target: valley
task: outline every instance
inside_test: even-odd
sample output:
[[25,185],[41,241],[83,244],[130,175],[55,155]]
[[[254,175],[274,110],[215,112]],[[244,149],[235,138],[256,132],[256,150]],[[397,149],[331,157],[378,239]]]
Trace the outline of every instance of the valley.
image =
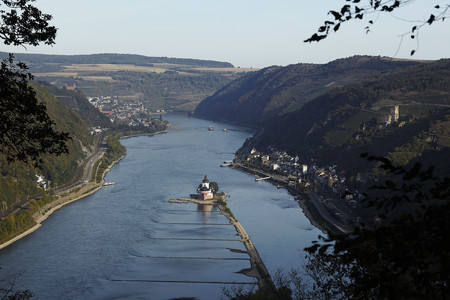
[[[16,59],[26,62],[36,80],[48,82],[58,87],[72,90],[76,88],[81,91],[88,97],[114,97],[121,101],[129,103],[142,103],[148,111],[155,112],[160,110],[191,111],[206,97],[213,94],[217,89],[246,73],[254,71],[254,69],[236,68],[229,63],[188,59],[160,57],[148,57],[136,55],[118,54],[103,54],[70,56],[19,54],[15,54]],[[6,57],[8,53],[0,53],[1,58]]]
[[[450,120],[449,61],[398,61],[378,57],[358,56],[334,61],[324,65],[301,64],[282,67],[271,67],[260,70],[234,68],[225,63],[204,61],[138,62],[130,63],[128,56],[120,56],[118,62],[110,62],[112,55],[99,55],[94,61],[92,56],[72,58],[74,63],[68,64],[66,56],[53,66],[45,55],[38,60],[29,61],[38,81],[34,85],[40,99],[46,102],[57,127],[72,133],[70,155],[56,158],[45,157],[40,171],[15,162],[12,169],[3,158],[1,181],[4,217],[0,228],[4,242],[31,227],[36,228],[49,214],[63,205],[90,195],[101,187],[105,171],[126,153],[118,137],[148,135],[166,131],[169,124],[165,116],[184,123],[200,122],[204,128],[188,128],[190,140],[183,140],[179,132],[176,136],[176,154],[165,153],[165,163],[172,161],[176,155],[184,163],[165,169],[160,164],[159,169],[146,168],[144,179],[151,178],[157,182],[165,182],[166,178],[154,179],[161,172],[168,174],[198,171],[198,167],[189,166],[187,155],[193,155],[200,149],[204,152],[217,143],[228,149],[226,160],[234,157],[233,167],[250,174],[258,174],[254,182],[271,181],[278,190],[286,189],[297,210],[299,205],[312,224],[326,234],[341,236],[365,226],[372,228],[382,224],[379,212],[366,204],[381,194],[366,195],[377,182],[391,182],[389,169],[380,169],[385,158],[401,168],[425,176],[422,170],[432,170],[439,180],[448,176],[449,164],[447,157],[450,150]],[[113,281],[121,282],[120,287],[136,279],[128,279],[129,274],[146,275],[133,269],[121,270]],[[150,166],[152,162],[145,159],[147,153],[160,151],[150,143],[143,149],[131,142],[142,161]],[[209,130],[204,119],[216,122],[229,130]],[[229,150],[226,140],[230,130],[236,137],[233,150]],[[189,111],[189,118],[180,118],[166,112]],[[241,217],[246,220],[248,211],[235,202]],[[209,161],[208,172],[217,172],[218,163]],[[396,211],[407,212],[412,206],[402,203]],[[170,151],[171,147],[158,138],[161,148]],[[272,248],[257,238],[268,254]],[[242,196],[242,191],[254,188],[242,187],[235,191]],[[231,179],[235,169],[223,172]],[[159,223],[152,219],[148,226],[152,227]],[[197,140],[198,130],[203,131],[201,140]],[[214,147],[216,159],[222,153]],[[152,276],[147,282],[161,282]],[[274,266],[269,261],[269,268],[273,274]],[[246,225],[262,224],[254,220]],[[301,241],[304,248],[310,239]],[[184,150],[185,145],[191,145],[191,149]],[[251,128],[252,134],[242,128]],[[254,236],[259,230],[251,229]],[[274,262],[270,253],[268,260]],[[197,156],[193,161],[202,161]]]

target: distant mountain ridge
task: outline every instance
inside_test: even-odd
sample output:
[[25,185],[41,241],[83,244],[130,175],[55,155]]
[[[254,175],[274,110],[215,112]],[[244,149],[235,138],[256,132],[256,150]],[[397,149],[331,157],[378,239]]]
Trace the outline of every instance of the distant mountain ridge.
[[[274,121],[278,126],[269,126],[266,137],[270,143],[269,132],[272,132],[273,139],[280,143],[280,134],[288,130],[291,134],[295,134],[297,138],[296,142],[299,146],[304,143],[311,144],[320,143],[323,137],[319,138],[320,128],[324,128],[341,130],[359,127],[359,124],[351,124],[345,121],[362,111],[368,112],[368,116],[357,118],[359,123],[368,122],[375,116],[389,113],[388,108],[398,104],[400,108],[400,117],[408,115],[417,119],[421,119],[429,115],[430,110],[450,108],[450,60],[442,60],[437,62],[407,68],[383,74],[330,91],[318,97],[306,104],[300,109],[290,113]],[[293,143],[286,141],[286,146]]]
[[[142,55],[130,54],[104,53],[100,54],[76,55],[55,55],[39,54],[15,53],[15,59],[22,61],[27,61],[35,63],[41,63],[78,64],[130,64],[146,66],[156,63],[179,64],[184,65],[224,68],[234,68],[233,64],[226,62],[222,62],[210,60],[205,60],[185,58],[153,57],[146,56]],[[5,58],[10,54],[5,52],[0,52],[0,58]]]
[[[24,61],[37,81],[45,81],[59,87],[74,86],[89,97],[111,97],[123,102],[142,103],[148,111],[168,110],[187,111],[193,111],[199,102],[233,80],[252,70],[243,68],[234,68],[232,64],[226,62],[181,58],[151,57],[129,54],[59,55],[15,53],[15,61]],[[0,59],[9,58],[9,53],[0,52]]]
[[202,117],[231,121],[254,126],[259,126],[274,118],[298,109],[316,97],[337,87],[346,85],[353,82],[391,70],[419,64],[419,62],[411,61],[395,61],[381,57],[355,56],[349,58],[336,60],[326,64],[297,64],[284,67],[272,66],[249,74],[233,81],[200,103],[195,110],[195,114]]

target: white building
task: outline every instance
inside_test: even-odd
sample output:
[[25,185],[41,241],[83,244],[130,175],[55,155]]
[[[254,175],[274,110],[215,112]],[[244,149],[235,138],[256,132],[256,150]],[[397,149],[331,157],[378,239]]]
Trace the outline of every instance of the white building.
[[198,198],[204,200],[208,200],[213,198],[213,189],[210,187],[209,182],[206,175],[205,176],[201,184],[198,186],[197,190]]
[[43,175],[36,175],[37,180],[36,181],[38,186],[39,186],[45,189],[47,188],[47,183]]
[[308,165],[304,164],[302,166],[302,172],[303,174],[307,174],[308,170]]

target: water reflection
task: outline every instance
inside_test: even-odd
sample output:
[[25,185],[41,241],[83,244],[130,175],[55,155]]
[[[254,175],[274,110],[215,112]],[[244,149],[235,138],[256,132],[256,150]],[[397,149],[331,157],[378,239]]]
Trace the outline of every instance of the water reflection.
[[201,212],[203,213],[204,221],[206,221],[210,218],[208,218],[211,214],[212,212],[217,210],[217,208],[215,205],[205,204],[198,204],[197,207],[197,211]]

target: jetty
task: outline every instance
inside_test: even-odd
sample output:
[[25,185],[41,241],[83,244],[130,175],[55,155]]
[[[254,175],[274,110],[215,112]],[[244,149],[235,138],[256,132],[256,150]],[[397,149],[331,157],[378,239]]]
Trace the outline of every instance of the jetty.
[[186,203],[190,201],[184,199],[178,198],[180,199],[171,199],[167,202],[174,203]]
[[259,254],[250,237],[247,233],[244,228],[232,213],[230,209],[226,206],[226,201],[224,201],[220,204],[217,204],[222,214],[226,216],[230,222],[235,228],[245,246],[250,257],[250,261],[251,265],[250,271],[244,273],[248,276],[251,276],[257,278],[259,288],[263,289],[266,288],[273,290],[276,290],[275,286],[271,278],[270,274],[268,270],[264,264]]
[[198,204],[209,205],[213,205],[217,206],[222,214],[229,220],[230,224],[234,226],[238,234],[241,238],[241,241],[244,245],[250,258],[250,262],[251,266],[249,270],[245,272],[245,275],[256,278],[260,288],[267,288],[275,290],[275,286],[268,270],[264,264],[256,248],[244,228],[236,218],[228,207],[226,201],[226,195],[224,192],[219,194],[215,194],[212,199],[204,200],[194,197],[182,198],[172,199],[168,202],[175,203],[186,203],[190,202]]
[[[228,220],[231,225],[233,225],[241,239],[240,242],[244,243],[248,254],[250,258],[251,268],[244,272],[245,275],[256,278],[260,289],[268,289],[272,291],[276,291],[276,288],[267,269],[264,264],[257,250],[246,231],[233,214],[227,205],[225,193],[217,193],[218,188],[217,183],[210,184],[206,174],[197,189],[197,194],[190,194],[190,197],[186,198],[178,198],[175,200],[168,200],[172,203],[184,203],[191,202],[202,205],[214,205],[218,207],[220,211]],[[227,163],[230,161],[226,161],[223,163]]]

